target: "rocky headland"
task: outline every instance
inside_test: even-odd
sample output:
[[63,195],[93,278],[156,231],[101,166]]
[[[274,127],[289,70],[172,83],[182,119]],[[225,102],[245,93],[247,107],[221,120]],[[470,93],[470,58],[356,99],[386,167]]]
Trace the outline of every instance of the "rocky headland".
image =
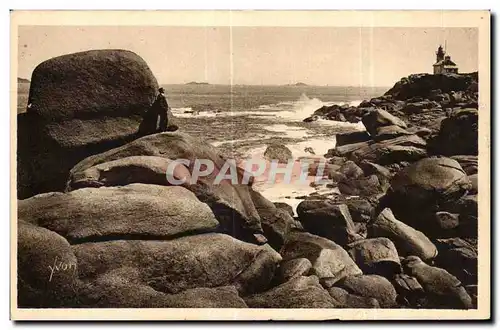
[[[178,159],[210,159],[219,171],[226,160],[219,150],[199,138],[184,133],[171,116],[169,132],[155,133],[142,127],[159,84],[146,63],[136,54],[121,50],[100,50],[60,56],[41,63],[33,72],[28,112],[18,115],[18,306],[26,308],[149,308],[160,307],[183,308],[463,308],[477,308],[477,75],[414,75],[399,82],[383,96],[364,102],[358,107],[332,107],[319,109],[314,116],[337,120],[362,121],[367,131],[340,135],[326,156],[328,176],[334,182],[330,195],[310,194],[298,205],[296,218],[290,205],[268,201],[249,184],[213,183],[213,176],[203,177],[194,184],[170,185],[165,174],[170,163]],[[179,166],[173,176],[187,176],[192,168]]]

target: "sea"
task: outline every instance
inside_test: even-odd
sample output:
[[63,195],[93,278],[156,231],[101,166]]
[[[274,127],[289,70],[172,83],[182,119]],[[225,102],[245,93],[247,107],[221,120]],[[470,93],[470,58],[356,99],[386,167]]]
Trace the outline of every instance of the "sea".
[[[294,159],[300,159],[305,157],[322,158],[328,150],[335,147],[335,136],[340,133],[364,130],[362,123],[353,124],[326,120],[304,123],[302,120],[324,105],[343,104],[357,105],[362,101],[383,94],[388,88],[378,87],[318,86],[297,85],[275,86],[222,85],[206,84],[178,84],[176,85],[162,85],[165,89],[169,104],[181,130],[198,137],[218,148],[227,158],[243,159],[262,158],[268,145],[276,143],[285,144],[291,151]],[[307,184],[291,184],[284,182],[257,181],[253,187],[273,202],[285,202],[295,209],[302,198],[318,189]],[[25,110],[29,89],[29,83],[18,83],[18,113]]]
[[[354,124],[321,119],[308,124],[302,121],[324,105],[345,104],[356,106],[364,100],[383,94],[388,88],[289,85],[285,86],[266,86],[189,84],[187,85],[164,85],[169,104],[183,131],[201,138],[219,148],[226,157],[246,160],[256,158],[264,158],[264,153],[268,145],[278,143],[290,148],[294,159],[308,158],[323,159],[327,151],[335,146],[337,134],[364,130],[362,123]],[[254,183],[254,189],[260,192],[267,198],[274,202],[284,202],[292,206],[295,212],[303,197],[314,192],[320,192],[318,186],[295,182],[269,182],[264,178]],[[324,192],[332,189],[324,187]]]

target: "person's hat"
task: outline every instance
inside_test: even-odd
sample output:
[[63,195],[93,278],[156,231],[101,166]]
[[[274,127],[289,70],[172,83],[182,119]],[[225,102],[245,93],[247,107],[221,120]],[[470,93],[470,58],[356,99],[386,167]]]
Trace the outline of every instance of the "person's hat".
[[162,87],[160,87],[159,90],[160,93],[164,93],[164,88]]

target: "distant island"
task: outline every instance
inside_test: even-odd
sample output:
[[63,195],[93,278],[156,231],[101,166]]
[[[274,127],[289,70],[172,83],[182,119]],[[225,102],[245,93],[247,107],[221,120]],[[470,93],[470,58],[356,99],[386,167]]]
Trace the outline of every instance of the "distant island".
[[186,85],[209,85],[209,83],[207,82],[197,82],[194,81],[186,83]]
[[18,77],[17,80],[18,83],[30,83],[30,80],[23,78]]
[[298,82],[294,84],[287,84],[284,86],[308,86],[307,84],[300,82]]

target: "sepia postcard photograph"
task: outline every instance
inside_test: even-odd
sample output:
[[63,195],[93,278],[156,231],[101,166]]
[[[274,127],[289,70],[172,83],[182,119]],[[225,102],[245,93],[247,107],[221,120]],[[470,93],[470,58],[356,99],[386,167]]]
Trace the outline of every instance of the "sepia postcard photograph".
[[482,320],[491,319],[490,128],[490,11],[11,11],[11,296],[10,317],[14,320]]

